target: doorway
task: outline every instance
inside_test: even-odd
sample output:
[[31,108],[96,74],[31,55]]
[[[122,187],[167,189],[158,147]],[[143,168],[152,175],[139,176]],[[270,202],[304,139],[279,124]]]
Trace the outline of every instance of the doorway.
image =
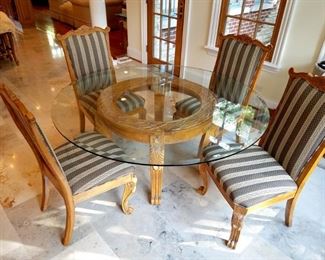
[[185,0],[148,0],[147,5],[147,21],[148,27],[147,46],[148,64],[170,64],[175,65],[175,69],[174,73],[178,75],[179,73],[179,67],[181,60],[182,41],[184,18]]

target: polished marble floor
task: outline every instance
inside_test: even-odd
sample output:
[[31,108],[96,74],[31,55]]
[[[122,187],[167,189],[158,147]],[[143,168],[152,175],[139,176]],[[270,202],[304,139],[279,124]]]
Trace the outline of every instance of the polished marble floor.
[[[284,224],[284,203],[255,213],[247,217],[237,249],[232,251],[224,245],[224,240],[229,237],[231,210],[215,187],[210,182],[210,188],[205,197],[200,196],[192,189],[199,184],[195,167],[170,167],[165,170],[162,205],[154,207],[148,203],[148,193],[150,185],[147,167],[137,167],[138,184],[136,194],[130,201],[135,209],[134,214],[127,216],[122,213],[119,207],[122,189],[116,189],[78,205],[76,209],[76,224],[72,244],[66,248],[62,246],[59,238],[62,233],[65,221],[63,201],[53,188],[47,212],[41,212],[39,208],[40,177],[35,158],[11,119],[1,100],[0,101],[0,259],[167,259],[325,259],[325,211],[324,207],[325,191],[325,169],[317,168],[305,188],[296,209],[293,227],[287,228]],[[53,126],[50,115],[51,102],[60,89],[70,82],[63,55],[55,40],[53,30],[44,31],[30,28],[24,30],[23,34],[18,36],[18,56],[21,64],[17,66],[6,61],[0,61],[0,81],[13,89],[35,115],[54,146],[64,142]]]

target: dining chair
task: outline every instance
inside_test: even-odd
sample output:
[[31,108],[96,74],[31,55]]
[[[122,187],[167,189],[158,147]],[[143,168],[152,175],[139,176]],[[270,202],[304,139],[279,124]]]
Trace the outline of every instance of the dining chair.
[[[134,174],[134,168],[128,164],[98,156],[78,147],[70,142],[61,145],[55,149],[53,149],[37,122],[34,116],[15,95],[11,90],[3,85],[0,85],[0,94],[4,102],[16,125],[25,138],[32,150],[38,162],[41,171],[42,183],[41,210],[47,209],[48,193],[47,181],[50,180],[59,193],[63,197],[66,209],[66,223],[64,235],[62,241],[63,245],[68,245],[72,237],[75,218],[75,204],[122,185],[124,185],[124,191],[122,199],[122,209],[125,214],[130,214],[133,210],[128,204],[128,199],[135,191],[137,178]],[[119,157],[124,155],[123,151],[115,144],[97,132],[85,132],[75,138],[81,148],[91,143],[98,143],[97,148],[104,154]]]
[[[70,31],[63,35],[57,34],[57,38],[61,45],[65,56],[66,61],[72,84],[77,82],[81,84],[73,84],[78,104],[80,119],[80,126],[81,132],[85,132],[85,115],[94,125],[95,123],[96,102],[102,89],[107,87],[116,83],[116,78],[110,50],[109,39],[109,28],[104,29],[97,27],[91,27],[84,25],[77,29]],[[140,118],[145,118],[144,98],[131,92],[127,92],[121,99],[125,101],[117,104],[123,112],[131,114],[139,114]],[[83,80],[90,76],[98,77],[99,73],[101,81],[97,84],[88,84],[97,82],[88,81],[87,85],[83,84]]]
[[[221,43],[215,65],[211,77],[209,85],[209,89],[215,93],[218,98],[223,98],[234,103],[245,104],[253,90],[254,90],[256,81],[262,67],[263,62],[272,48],[271,45],[266,46],[261,42],[252,38],[247,35],[236,35],[232,34],[227,36],[219,35]],[[175,119],[189,116],[199,109],[200,105],[200,101],[194,97],[189,97],[176,102],[176,112],[173,114]]]
[[200,171],[203,181],[202,196],[207,190],[207,177],[208,173],[221,193],[233,210],[230,238],[227,242],[227,246],[234,249],[238,241],[245,216],[253,211],[270,206],[281,201],[287,201],[285,215],[285,225],[291,226],[295,206],[305,184],[325,152],[325,77],[312,76],[306,73],[296,73],[292,67],[289,71],[289,80],[283,96],[267,129],[258,145],[254,145],[247,149],[232,156],[212,162],[213,156],[217,154],[220,149],[219,145],[210,144],[203,151],[203,157],[211,162],[200,165]]

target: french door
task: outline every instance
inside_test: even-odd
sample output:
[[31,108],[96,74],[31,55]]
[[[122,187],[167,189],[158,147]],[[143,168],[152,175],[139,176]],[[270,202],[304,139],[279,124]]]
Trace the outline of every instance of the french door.
[[[148,0],[147,3],[148,33],[148,48],[147,46],[148,60],[148,64],[173,64],[177,66],[180,66],[181,57],[182,39],[184,14],[185,0]],[[178,75],[179,73],[179,69],[177,69],[173,72]]]

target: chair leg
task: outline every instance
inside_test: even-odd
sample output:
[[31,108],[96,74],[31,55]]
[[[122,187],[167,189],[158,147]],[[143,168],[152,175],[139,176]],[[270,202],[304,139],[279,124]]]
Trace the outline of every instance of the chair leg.
[[291,198],[293,199],[289,199],[286,204],[285,217],[285,224],[289,227],[291,227],[292,226],[292,222],[294,210],[295,208],[296,202],[295,198]]
[[15,44],[13,39],[13,35],[11,32],[8,36],[11,48],[11,54],[13,58],[14,62],[15,60],[16,65],[19,65],[19,62],[16,55]]
[[207,170],[208,165],[205,163],[199,165],[199,173],[201,177],[203,184],[203,185],[196,189],[197,192],[202,195],[205,195],[207,191],[208,187],[208,177],[207,173],[208,169]]
[[209,135],[208,133],[204,133],[201,137],[201,138],[200,142],[197,156],[201,158],[203,151],[204,147],[207,146],[210,140],[209,139]]
[[41,203],[40,207],[42,211],[45,211],[47,209],[49,196],[48,182],[48,178],[42,173],[41,172],[42,182],[42,190],[41,199]]
[[178,112],[176,111],[173,115],[173,120],[177,120],[177,119],[181,118]]
[[239,206],[235,205],[233,212],[231,224],[231,233],[229,239],[226,243],[229,248],[234,249],[235,249],[238,241],[243,224],[243,221],[247,211],[246,209]]
[[75,219],[75,208],[73,200],[69,198],[64,198],[66,209],[66,225],[64,235],[62,241],[63,245],[67,246],[70,242],[73,234],[73,230]]
[[146,110],[147,109],[143,108],[141,110],[140,108],[139,115],[139,119],[141,119],[145,120],[146,118]]
[[134,209],[133,208],[129,206],[128,202],[129,198],[133,195],[136,189],[136,180],[135,176],[132,181],[125,184],[124,193],[123,192],[122,203],[122,209],[125,214],[128,215],[132,213]]
[[85,132],[85,115],[79,108],[79,113],[80,127],[80,131],[81,133]]
[[176,119],[184,118],[188,116],[190,116],[182,112],[182,110],[178,109],[176,109],[176,113],[175,111],[173,115],[173,120],[178,120]]

